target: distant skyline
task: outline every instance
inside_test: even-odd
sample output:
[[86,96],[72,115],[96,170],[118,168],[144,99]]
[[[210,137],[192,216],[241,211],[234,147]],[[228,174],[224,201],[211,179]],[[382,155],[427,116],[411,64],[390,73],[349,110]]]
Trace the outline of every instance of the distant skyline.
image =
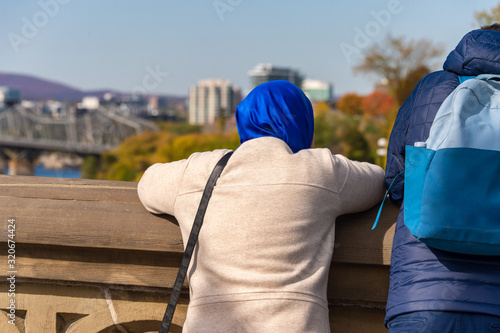
[[474,12],[489,9],[498,4],[498,0],[455,1],[451,0],[382,0],[341,2],[332,0],[302,1],[228,0],[209,0],[196,2],[152,0],[145,2],[127,0],[87,1],[68,0],[10,1],[0,0],[0,72],[27,74],[66,84],[84,90],[109,89],[127,92],[136,91],[162,94],[187,95],[190,86],[203,79],[218,78],[230,81],[247,93],[250,85],[247,73],[259,63],[271,63],[277,66],[287,66],[298,70],[308,78],[331,82],[336,96],[352,91],[362,94],[371,92],[376,82],[374,77],[353,73],[352,68],[358,59],[356,52],[384,38],[387,34],[415,39],[426,38],[443,46],[444,52],[437,69],[465,33],[479,27],[473,26]]

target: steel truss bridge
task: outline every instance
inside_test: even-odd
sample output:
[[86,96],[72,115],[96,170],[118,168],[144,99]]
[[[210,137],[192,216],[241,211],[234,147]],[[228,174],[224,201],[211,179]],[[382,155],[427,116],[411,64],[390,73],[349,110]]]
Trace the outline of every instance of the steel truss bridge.
[[0,111],[0,147],[9,149],[20,150],[55,151],[85,155],[99,155],[118,146],[125,138],[146,131],[158,131],[157,125],[144,119],[123,112],[115,108],[100,108],[93,110],[78,110],[74,108],[69,108],[64,116],[56,118],[51,116],[38,113],[31,109],[17,105]]

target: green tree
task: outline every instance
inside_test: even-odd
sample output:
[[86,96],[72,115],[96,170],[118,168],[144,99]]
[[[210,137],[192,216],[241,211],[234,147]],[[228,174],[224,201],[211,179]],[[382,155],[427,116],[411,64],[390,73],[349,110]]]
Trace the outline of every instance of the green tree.
[[224,132],[226,125],[226,109],[222,107],[221,106],[220,113],[220,114],[216,121],[217,121],[217,128],[219,132]]
[[84,179],[92,179],[96,178],[100,165],[100,161],[98,160],[100,159],[95,156],[91,155],[84,158],[83,162],[81,167],[82,173],[81,177]]
[[334,111],[321,105],[316,105],[314,111],[315,116],[314,141],[313,145],[317,148],[328,148],[333,151],[338,151],[338,140],[335,134],[335,127],[336,119],[338,116]]
[[375,162],[371,152],[370,146],[366,138],[360,129],[360,118],[348,117],[341,124],[340,132],[339,134],[342,139],[340,146],[344,152],[343,155],[350,159],[360,161],[364,161],[372,163]]
[[315,131],[314,146],[317,148],[327,148],[331,150],[333,154],[341,154],[351,159],[361,161],[373,162],[374,158],[370,144],[364,134],[362,124],[364,121],[360,115],[353,115],[331,110],[326,112],[315,111]]

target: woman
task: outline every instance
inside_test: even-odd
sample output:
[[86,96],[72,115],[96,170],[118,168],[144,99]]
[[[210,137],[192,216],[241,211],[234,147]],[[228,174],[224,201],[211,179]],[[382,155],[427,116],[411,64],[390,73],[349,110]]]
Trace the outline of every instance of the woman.
[[[183,332],[330,332],[327,297],[326,293],[329,267],[333,251],[335,218],[343,214],[366,210],[380,201],[383,196],[383,172],[381,168],[367,163],[353,162],[340,155],[334,155],[327,149],[310,149],[313,140],[314,122],[311,104],[302,91],[288,81],[271,81],[258,86],[237,106],[236,119],[241,145],[230,158],[213,191],[189,270],[190,301]],[[186,244],[204,187],[215,164],[229,150],[218,150],[211,152],[195,153],[186,160],[164,164],[155,164],[146,171],[138,186],[139,197],[146,208],[153,213],[165,213],[175,216],[179,223],[183,239]]]

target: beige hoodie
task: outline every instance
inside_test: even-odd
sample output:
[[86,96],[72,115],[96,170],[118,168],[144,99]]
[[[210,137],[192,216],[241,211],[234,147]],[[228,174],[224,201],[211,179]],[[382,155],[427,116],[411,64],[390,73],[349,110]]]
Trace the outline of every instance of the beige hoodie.
[[[366,210],[381,201],[384,192],[383,171],[380,167],[366,163],[354,162],[340,155],[332,155],[328,149],[306,149],[294,154],[283,141],[269,136],[244,142],[233,154],[218,181],[209,204],[189,269],[190,301],[183,332],[288,332],[330,332],[326,291],[329,269],[334,246],[334,228],[336,216]],[[179,223],[185,246],[206,183],[217,162],[228,150],[192,154],[187,160],[164,164],[155,164],[146,171],[138,186],[139,197],[146,208],[153,213],[165,213],[175,216]]]

